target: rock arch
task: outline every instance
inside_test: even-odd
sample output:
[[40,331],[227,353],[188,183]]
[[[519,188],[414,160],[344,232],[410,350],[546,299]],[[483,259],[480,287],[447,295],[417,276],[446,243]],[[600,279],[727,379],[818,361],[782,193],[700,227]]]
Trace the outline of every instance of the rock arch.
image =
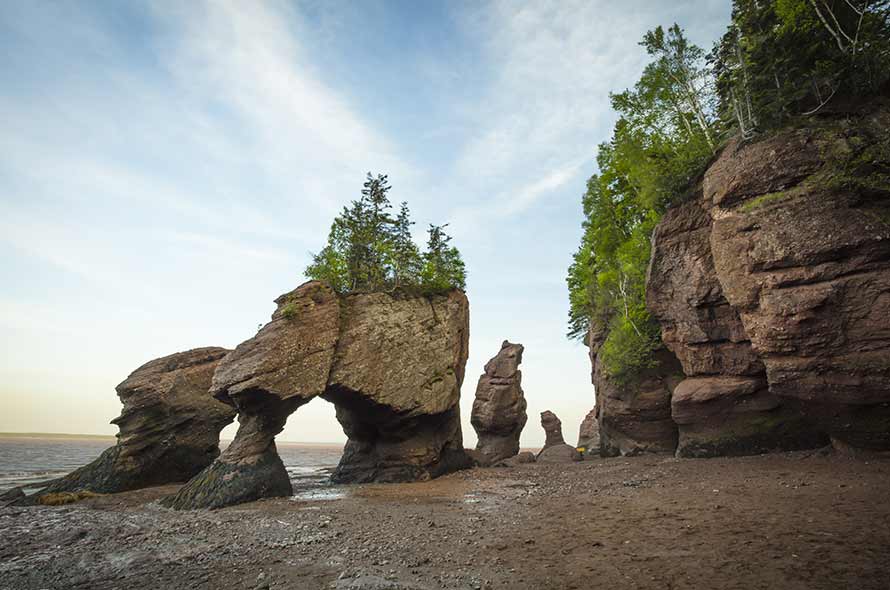
[[237,409],[240,427],[232,444],[210,465],[164,503],[178,509],[213,508],[292,493],[290,482],[273,442],[289,415],[318,396],[335,404],[338,418],[349,439],[333,478],[337,482],[404,481],[428,479],[469,465],[463,448],[458,405],[468,348],[468,302],[461,290],[433,296],[380,293],[339,295],[323,282],[311,281],[276,299],[277,308],[268,324],[222,360],[213,378],[211,394]]

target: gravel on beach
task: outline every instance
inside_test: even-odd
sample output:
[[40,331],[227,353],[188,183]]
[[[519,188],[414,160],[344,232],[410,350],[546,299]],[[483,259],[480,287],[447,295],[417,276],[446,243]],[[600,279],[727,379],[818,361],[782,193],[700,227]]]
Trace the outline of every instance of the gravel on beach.
[[160,507],[156,500],[178,489],[174,485],[100,497],[61,507],[0,508],[0,590],[57,589],[124,590],[155,589],[323,589],[384,590],[461,589],[684,588],[886,588],[890,575],[890,505],[885,501],[890,477],[890,459],[852,459],[820,451],[692,461],[661,457],[594,459],[567,465],[528,464],[510,468],[473,469],[422,483],[325,487],[309,490],[292,498],[268,500],[215,511],[175,511]]

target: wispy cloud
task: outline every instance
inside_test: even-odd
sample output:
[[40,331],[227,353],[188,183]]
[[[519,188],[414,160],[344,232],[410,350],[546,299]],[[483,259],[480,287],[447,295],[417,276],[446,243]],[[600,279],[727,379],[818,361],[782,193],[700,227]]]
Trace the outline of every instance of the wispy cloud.
[[[464,219],[496,209],[503,215],[522,213],[539,201],[592,171],[596,145],[607,138],[615,117],[609,105],[609,93],[631,85],[639,74],[647,58],[636,43],[647,29],[663,23],[665,9],[654,2],[631,1],[621,4],[583,0],[541,0],[527,2],[496,1],[467,15],[467,23],[483,41],[487,58],[496,64],[496,77],[486,95],[474,105],[475,132],[469,138],[457,161],[456,175],[493,198],[461,207],[458,214]],[[685,16],[693,22],[720,14],[726,8],[723,0],[672,2],[670,18],[683,21]],[[579,187],[570,194],[575,198]]]

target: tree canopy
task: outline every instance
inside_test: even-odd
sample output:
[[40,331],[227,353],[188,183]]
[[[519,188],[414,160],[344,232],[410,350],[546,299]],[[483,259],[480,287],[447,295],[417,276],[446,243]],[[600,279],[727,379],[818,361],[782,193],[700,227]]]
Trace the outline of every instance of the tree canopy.
[[678,24],[649,30],[640,42],[651,59],[634,87],[611,95],[611,105],[619,116],[609,141],[599,146],[596,160],[599,172],[590,177],[583,199],[583,238],[568,270],[569,310],[569,337],[582,339],[593,325],[607,334],[600,353],[605,370],[619,383],[630,381],[651,363],[652,353],[660,344],[660,330],[645,308],[645,279],[652,232],[666,208],[692,193],[694,182],[729,137],[740,136],[744,140],[786,124],[793,119],[810,116],[840,97],[862,97],[880,93],[890,77],[890,0],[734,0],[730,26],[709,54],[689,41]]
[[466,282],[465,266],[457,248],[450,245],[451,237],[444,232],[446,225],[430,225],[427,249],[423,254],[412,239],[410,212],[406,202],[401,203],[398,214],[393,217],[388,193],[391,189],[387,176],[368,173],[360,198],[351,202],[332,223],[326,246],[313,256],[312,263],[304,270],[307,278],[324,281],[340,293],[406,290],[428,294],[443,292],[456,288],[465,290]]

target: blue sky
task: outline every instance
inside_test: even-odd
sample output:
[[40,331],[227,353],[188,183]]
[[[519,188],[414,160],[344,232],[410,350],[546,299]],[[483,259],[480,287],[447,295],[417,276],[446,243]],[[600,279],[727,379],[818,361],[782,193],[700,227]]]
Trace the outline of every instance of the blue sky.
[[[469,413],[478,376],[503,339],[524,343],[523,384],[531,416],[522,443],[532,446],[544,441],[537,414],[549,408],[561,416],[567,439],[574,441],[581,418],[594,404],[585,347],[565,339],[567,306],[564,275],[580,235],[580,196],[595,165],[596,144],[608,139],[613,119],[607,93],[633,85],[647,59],[637,42],[648,28],[679,22],[696,42],[708,49],[728,23],[730,0],[474,2],[382,1],[229,2],[108,2],[0,2],[0,330],[0,431],[115,433],[109,422],[120,411],[113,387],[143,362],[180,350],[209,345],[232,347],[253,335],[274,309],[273,298],[301,283],[309,254],[323,246],[331,219],[359,191],[366,171],[389,173],[393,200],[410,202],[419,241],[428,222],[446,222],[467,263],[471,317],[470,357],[462,398],[465,444],[475,444]],[[282,440],[344,441],[330,405],[318,399],[291,416]]]

